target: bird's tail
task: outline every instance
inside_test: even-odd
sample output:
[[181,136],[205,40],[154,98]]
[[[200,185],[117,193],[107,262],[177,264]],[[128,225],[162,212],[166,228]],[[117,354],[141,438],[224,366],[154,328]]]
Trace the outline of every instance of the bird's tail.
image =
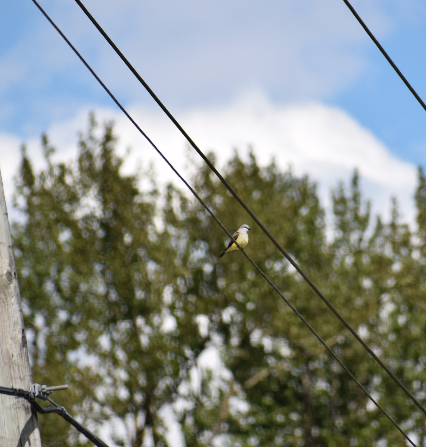
[[226,253],[227,249],[225,249],[223,253],[218,256],[219,257],[221,257]]

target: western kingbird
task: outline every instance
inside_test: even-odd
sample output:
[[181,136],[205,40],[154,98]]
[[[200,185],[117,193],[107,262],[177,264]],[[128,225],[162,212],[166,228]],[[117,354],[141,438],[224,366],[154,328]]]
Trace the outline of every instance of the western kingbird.
[[[248,244],[249,238],[248,233],[251,229],[248,224],[244,224],[232,235],[233,239],[235,239],[241,248],[243,248]],[[218,256],[221,257],[226,253],[232,251],[238,250],[239,249],[237,245],[235,244],[234,240],[231,240],[226,248],[223,253]]]

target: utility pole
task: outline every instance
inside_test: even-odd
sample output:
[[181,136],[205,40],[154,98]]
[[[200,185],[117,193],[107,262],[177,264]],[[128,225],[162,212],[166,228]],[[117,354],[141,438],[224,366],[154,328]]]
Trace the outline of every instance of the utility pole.
[[[0,174],[0,386],[30,390],[32,379],[25,331],[16,268],[13,251],[2,179]],[[30,404],[23,398],[8,396],[0,394],[0,447],[42,447],[37,417],[33,412]]]

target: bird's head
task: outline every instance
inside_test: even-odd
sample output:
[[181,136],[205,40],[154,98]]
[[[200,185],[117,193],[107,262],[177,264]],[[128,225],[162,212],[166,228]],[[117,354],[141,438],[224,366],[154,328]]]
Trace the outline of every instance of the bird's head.
[[252,229],[248,226],[250,225],[244,224],[240,227],[240,230],[244,230],[243,229],[250,231]]

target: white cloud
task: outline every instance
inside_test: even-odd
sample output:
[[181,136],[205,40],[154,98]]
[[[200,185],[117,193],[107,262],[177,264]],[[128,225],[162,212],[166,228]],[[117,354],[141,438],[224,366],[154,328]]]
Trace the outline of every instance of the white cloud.
[[[251,94],[225,107],[196,109],[176,114],[178,120],[204,152],[214,150],[218,156],[219,170],[237,147],[243,158],[247,156],[251,144],[260,163],[265,166],[274,157],[279,165],[285,170],[290,164],[297,175],[309,174],[312,179],[318,182],[321,199],[329,207],[330,188],[336,186],[339,180],[349,181],[354,169],[358,167],[362,180],[361,185],[366,197],[372,199],[374,211],[387,218],[389,213],[391,195],[397,197],[405,220],[414,221],[413,196],[416,184],[416,170],[414,166],[398,159],[369,131],[363,127],[341,109],[317,103],[311,103],[280,106],[272,104],[261,94]],[[193,163],[188,157],[188,145],[181,135],[160,111],[135,106],[128,109],[134,118],[182,174]],[[115,119],[116,131],[120,138],[119,150],[122,155],[130,145],[132,152],[124,168],[129,172],[135,168],[138,158],[145,166],[152,160],[155,164],[159,182],[176,181],[174,174],[123,115],[118,112],[104,109],[97,111],[98,120]],[[86,128],[88,110],[82,110],[72,120],[57,123],[47,130],[51,141],[59,149],[55,157],[62,160],[68,159],[76,153],[77,132]],[[4,155],[17,152],[18,141],[15,137],[0,136],[2,159],[7,159],[7,167],[3,169],[7,195],[11,190],[11,178],[18,161],[16,154],[11,158]],[[41,166],[41,154],[37,137],[28,141],[29,152],[36,160],[36,166]]]
[[[266,165],[274,157],[284,170],[290,164],[297,175],[308,173],[319,185],[319,191],[324,204],[329,205],[330,191],[341,180],[348,181],[355,168],[359,169],[362,180],[362,187],[366,197],[372,199],[374,211],[387,218],[389,213],[391,195],[398,198],[404,218],[412,222],[414,218],[413,196],[416,183],[416,171],[414,166],[398,159],[369,131],[364,128],[341,109],[314,103],[281,106],[273,105],[261,95],[249,95],[226,107],[199,109],[179,114],[178,120],[204,152],[212,149],[219,155],[219,167],[231,156],[233,148],[237,148],[242,155],[246,155],[251,144],[260,163]],[[167,131],[172,126],[154,113],[135,108],[133,114],[141,125],[181,172],[186,164],[185,149],[186,143],[175,130]],[[134,133],[123,117],[117,120],[119,135],[125,135],[125,143],[135,148],[141,147],[143,156],[149,157],[149,148],[141,143],[140,136]],[[167,168],[161,168],[161,175],[170,179]]]

